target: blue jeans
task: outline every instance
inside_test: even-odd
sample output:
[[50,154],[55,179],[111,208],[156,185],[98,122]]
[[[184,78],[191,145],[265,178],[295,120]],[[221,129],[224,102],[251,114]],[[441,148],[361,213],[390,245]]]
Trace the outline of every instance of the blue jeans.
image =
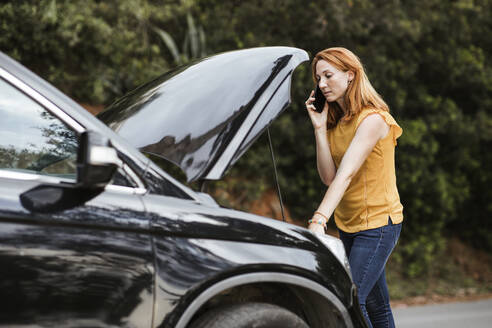
[[361,308],[369,327],[386,327],[391,328],[395,327],[392,313],[389,302],[389,295],[385,277],[385,265],[399,237],[402,224],[393,224],[390,217],[387,225],[379,228],[371,229],[354,233],[348,233],[338,230],[349,260],[352,276],[358,291],[358,297]]

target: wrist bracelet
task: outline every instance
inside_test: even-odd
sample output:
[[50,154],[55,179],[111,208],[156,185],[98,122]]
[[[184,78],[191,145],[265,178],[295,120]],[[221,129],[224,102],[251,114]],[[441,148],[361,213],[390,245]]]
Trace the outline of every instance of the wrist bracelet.
[[308,223],[315,223],[321,225],[325,230],[326,228],[326,222],[322,219],[310,219],[309,218]]
[[327,223],[329,220],[329,218],[325,215],[322,213],[318,211],[315,211],[314,214],[317,214],[323,217],[326,221]]

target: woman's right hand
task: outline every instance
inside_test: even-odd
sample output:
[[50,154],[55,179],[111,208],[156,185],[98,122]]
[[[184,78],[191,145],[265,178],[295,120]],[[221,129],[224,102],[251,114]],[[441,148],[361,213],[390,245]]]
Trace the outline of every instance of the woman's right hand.
[[313,103],[315,99],[314,96],[314,90],[312,90],[309,97],[306,101],[305,103],[306,107],[306,109],[311,119],[313,126],[314,129],[317,130],[322,129],[326,129],[327,120],[328,104],[326,101],[322,112],[320,113],[317,112]]

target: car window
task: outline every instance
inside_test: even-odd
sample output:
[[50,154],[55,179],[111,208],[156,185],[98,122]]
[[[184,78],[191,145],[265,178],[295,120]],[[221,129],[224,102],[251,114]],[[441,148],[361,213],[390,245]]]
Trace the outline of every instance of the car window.
[[124,170],[120,168],[115,173],[112,180],[111,184],[115,185],[128,187],[132,188],[136,188],[138,187],[136,183],[133,180]]
[[76,158],[78,143],[77,134],[35,101],[7,82],[0,78],[0,170],[13,170],[76,180]]

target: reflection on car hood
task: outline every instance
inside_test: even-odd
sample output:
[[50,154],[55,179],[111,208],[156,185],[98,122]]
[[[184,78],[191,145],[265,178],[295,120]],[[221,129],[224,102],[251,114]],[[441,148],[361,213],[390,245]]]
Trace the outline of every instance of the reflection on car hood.
[[304,50],[288,47],[264,47],[229,52],[215,55],[168,72],[155,80],[136,89],[120,99],[99,115],[100,119],[141,151],[151,153],[164,158],[176,164],[185,172],[188,182],[200,179],[220,179],[231,165],[236,162],[255,140],[290,103],[290,84],[293,70],[302,62],[308,60],[308,55]]

